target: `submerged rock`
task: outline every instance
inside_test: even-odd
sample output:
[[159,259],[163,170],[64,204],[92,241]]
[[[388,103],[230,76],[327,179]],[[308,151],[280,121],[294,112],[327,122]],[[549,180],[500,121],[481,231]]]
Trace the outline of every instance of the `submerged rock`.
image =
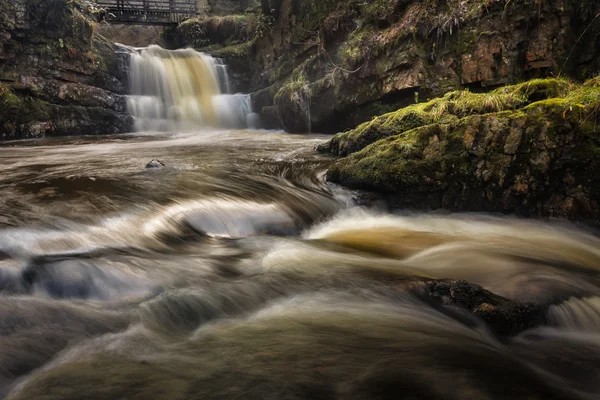
[[597,134],[600,124],[600,85],[597,78],[580,85],[553,81],[555,88],[523,95],[518,93],[528,84],[509,87],[484,95],[456,92],[430,102],[409,107],[380,117],[349,132],[339,134],[320,150],[342,155],[351,154],[335,163],[328,172],[328,180],[355,188],[385,193],[394,206],[424,209],[443,208],[453,210],[514,212],[529,215],[592,219],[600,218],[600,154]]
[[[482,321],[495,333],[501,335],[515,335],[525,330],[545,323],[546,306],[512,301],[490,292],[477,285],[465,281],[445,280],[426,281],[415,281],[411,289],[416,294],[423,300],[436,307],[442,307],[442,311],[449,312],[454,317],[468,324],[468,320],[462,319],[473,316]],[[461,318],[461,313],[452,313],[459,310],[466,311]]]
[[145,168],[150,169],[161,168],[165,167],[165,164],[159,160],[155,159],[154,159],[147,163],[145,167]]

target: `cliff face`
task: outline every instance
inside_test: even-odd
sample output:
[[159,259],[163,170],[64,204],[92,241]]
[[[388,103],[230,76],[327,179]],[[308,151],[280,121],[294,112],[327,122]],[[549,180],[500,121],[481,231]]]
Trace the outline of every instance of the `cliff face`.
[[103,134],[129,131],[132,125],[131,118],[127,115],[125,98],[126,88],[125,64],[127,57],[115,57],[115,47],[100,36],[94,34],[94,28],[89,9],[77,1],[61,0],[11,0],[0,3],[0,139],[8,139],[75,134]]
[[[222,40],[218,52],[226,57],[231,53],[231,65],[242,60],[250,65],[251,90],[255,91],[254,104],[267,126],[282,126],[290,132],[314,131],[325,132],[338,132],[378,115],[415,102],[415,97],[422,100],[459,88],[484,90],[537,77],[562,74],[583,79],[594,75],[600,68],[600,19],[593,20],[600,11],[600,3],[589,0],[430,0],[420,1],[398,0],[378,0],[367,2],[356,0],[268,0],[271,15],[260,14],[254,17],[248,44],[240,58],[238,48],[230,51]],[[215,52],[215,43],[205,43],[207,50]]]

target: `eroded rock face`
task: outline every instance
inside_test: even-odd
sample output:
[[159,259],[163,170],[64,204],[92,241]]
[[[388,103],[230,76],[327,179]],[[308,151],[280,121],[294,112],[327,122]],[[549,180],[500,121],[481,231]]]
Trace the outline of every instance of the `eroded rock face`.
[[[600,11],[600,3],[591,1],[561,0],[540,1],[472,0],[417,1],[401,0],[350,1],[306,0],[274,0],[267,2],[273,11],[271,21],[262,14],[251,20],[250,45],[242,50],[247,61],[252,91],[268,91],[271,95],[268,99],[261,93],[257,111],[268,121],[281,121],[285,129],[291,132],[302,132],[309,126],[315,132],[338,132],[356,125],[373,117],[412,103],[417,95],[421,100],[441,95],[461,87],[483,90],[532,78],[560,74],[588,78],[600,70],[600,24],[593,24],[594,18]],[[289,110],[296,107],[298,97],[310,106],[310,122],[306,124],[304,115],[298,115],[296,120],[289,117]],[[280,113],[279,118],[273,118],[273,107]]]
[[[532,102],[518,95],[523,86],[505,88],[515,101],[513,110],[502,110],[510,103],[497,92],[482,95],[474,100],[469,93],[460,101],[453,102],[460,92],[420,105],[421,109],[410,108],[383,116],[352,131],[341,134],[321,149],[340,154],[351,154],[335,163],[328,173],[328,179],[351,187],[385,193],[394,206],[421,209],[436,209],[514,212],[523,215],[547,216],[597,220],[600,216],[600,155],[597,132],[600,121],[600,85],[597,78],[582,85],[569,84],[571,89],[559,91],[556,96]],[[488,109],[494,105],[501,108],[495,111]],[[437,120],[427,120],[433,115],[437,115]],[[420,122],[412,114],[421,115]]]
[[129,131],[133,123],[126,112],[125,94],[126,90],[125,54],[117,55],[113,45],[95,34],[91,17],[83,5],[65,0],[17,0],[0,4],[0,139],[13,139],[51,135],[88,134],[105,134]]

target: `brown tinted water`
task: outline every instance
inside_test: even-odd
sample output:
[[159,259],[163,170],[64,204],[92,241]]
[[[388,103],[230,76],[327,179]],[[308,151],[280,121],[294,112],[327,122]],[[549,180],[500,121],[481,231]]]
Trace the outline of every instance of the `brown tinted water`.
[[[572,225],[475,215],[393,214],[354,206],[351,192],[325,183],[325,171],[333,160],[312,150],[328,137],[259,131],[206,131],[179,134],[143,134],[103,137],[62,138],[4,143],[0,148],[0,393],[12,399],[367,399],[400,398],[423,399],[591,399],[600,398],[600,238]],[[444,305],[435,306],[406,288],[419,279],[461,279],[481,286],[509,299],[544,306],[545,323],[513,335],[499,335],[467,311]],[[147,170],[144,165],[156,157],[167,167]]]

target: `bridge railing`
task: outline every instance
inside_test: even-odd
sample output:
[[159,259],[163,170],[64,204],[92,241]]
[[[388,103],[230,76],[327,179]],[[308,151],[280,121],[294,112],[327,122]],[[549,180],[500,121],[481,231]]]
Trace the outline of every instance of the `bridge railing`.
[[111,22],[129,24],[138,24],[165,25],[178,23],[197,14],[198,10],[198,4],[197,0],[98,0],[94,3],[99,9],[103,9],[107,10],[106,21]]

